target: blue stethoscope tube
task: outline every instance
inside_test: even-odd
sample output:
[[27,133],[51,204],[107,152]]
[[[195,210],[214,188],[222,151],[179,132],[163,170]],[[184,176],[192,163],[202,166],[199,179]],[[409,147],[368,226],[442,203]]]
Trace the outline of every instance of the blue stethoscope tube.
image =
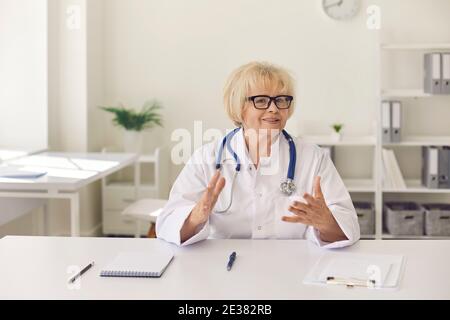
[[[231,141],[233,137],[241,128],[236,128],[225,136],[221,143],[217,156],[216,161],[216,169],[220,170],[222,166],[222,157],[225,146],[232,155],[236,163],[235,173],[234,174],[232,183],[230,200],[228,206],[223,210],[215,210],[215,212],[223,214],[229,210],[232,204],[233,198],[233,194],[236,177],[241,168],[241,164],[240,160],[238,156],[231,146]],[[289,197],[296,189],[294,182],[296,162],[296,147],[293,138],[283,129],[282,132],[289,144],[289,164],[288,169],[287,178],[285,182],[281,183],[280,188],[281,192]]]

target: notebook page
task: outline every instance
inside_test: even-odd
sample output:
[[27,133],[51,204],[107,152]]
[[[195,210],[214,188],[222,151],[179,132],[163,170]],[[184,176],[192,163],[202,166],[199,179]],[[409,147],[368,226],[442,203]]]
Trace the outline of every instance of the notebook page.
[[172,259],[173,257],[172,252],[157,251],[157,252],[146,253],[140,252],[120,252],[115,259],[102,270],[102,273],[122,274],[126,272],[140,274],[146,274],[149,276],[160,276]]

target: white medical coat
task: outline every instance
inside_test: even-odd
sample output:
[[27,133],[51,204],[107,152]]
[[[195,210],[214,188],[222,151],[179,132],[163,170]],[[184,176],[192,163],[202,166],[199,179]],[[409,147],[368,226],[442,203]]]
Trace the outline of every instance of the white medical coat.
[[[257,170],[251,162],[241,128],[232,139],[231,145],[241,161],[241,169],[234,184],[233,199],[230,209],[223,215],[213,211],[225,209],[230,202],[232,182],[236,167],[236,163],[232,155],[226,148],[223,152],[221,174],[226,178],[226,184],[220,195],[212,213],[206,223],[198,228],[197,233],[182,244],[180,242],[180,231],[186,219],[202,195],[216,170],[215,166],[216,158],[221,141],[208,143],[195,151],[177,178],[171,190],[168,202],[157,219],[156,228],[157,237],[178,245],[188,245],[208,238],[291,239],[308,238],[321,247],[330,248],[344,247],[352,244],[360,238],[360,231],[356,213],[350,196],[328,154],[318,146],[303,141],[299,138],[294,138],[297,157],[294,181],[297,189],[294,195],[288,197],[280,192],[280,184],[286,180],[289,162],[289,144],[281,133],[272,144],[270,157],[261,157]],[[287,209],[294,200],[303,200],[302,195],[306,192],[313,194],[313,181],[316,176],[321,176],[321,187],[326,203],[348,240],[327,243],[321,240],[319,232],[315,228],[299,223],[282,222],[281,217],[285,215],[294,215]]]

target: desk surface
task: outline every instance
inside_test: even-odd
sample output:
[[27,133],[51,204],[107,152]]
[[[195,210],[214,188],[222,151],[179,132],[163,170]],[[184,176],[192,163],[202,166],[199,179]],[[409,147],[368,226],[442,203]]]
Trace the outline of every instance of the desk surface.
[[33,154],[44,152],[47,149],[41,148],[34,149],[30,148],[12,148],[4,147],[0,146],[0,163],[4,161],[9,161],[18,158]]
[[37,179],[12,179],[0,178],[0,190],[50,190],[75,191],[88,184],[104,177],[115,171],[134,163],[138,158],[138,154],[110,153],[68,153],[46,152],[40,154],[22,157],[8,162],[8,165],[33,171],[47,171],[49,174]]
[[[305,274],[324,250],[305,240],[208,240],[186,247],[180,248],[164,243],[175,251],[175,257],[161,278],[99,278],[99,270],[121,251],[149,251],[161,240],[125,238],[68,238],[46,237],[6,237],[0,240],[0,298],[55,299],[276,299],[450,299],[450,240],[365,240],[343,250],[349,252],[392,254],[403,254],[406,258],[406,266],[399,289],[394,291],[359,288],[349,289],[339,286],[326,287],[301,284]],[[67,284],[69,266],[86,264],[95,260],[95,266],[81,277],[80,289],[71,289]],[[232,271],[226,272],[227,258],[231,251],[236,251],[238,255]]]

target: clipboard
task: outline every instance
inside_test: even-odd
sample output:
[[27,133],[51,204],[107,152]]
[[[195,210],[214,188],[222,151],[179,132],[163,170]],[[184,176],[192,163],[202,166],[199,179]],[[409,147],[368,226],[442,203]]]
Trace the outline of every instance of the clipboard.
[[337,252],[327,252],[320,257],[303,280],[303,284],[320,285],[324,286],[331,285],[342,285],[348,288],[359,287],[378,289],[398,289],[401,277],[404,271],[405,263],[405,258],[401,255],[360,254],[355,253]]

